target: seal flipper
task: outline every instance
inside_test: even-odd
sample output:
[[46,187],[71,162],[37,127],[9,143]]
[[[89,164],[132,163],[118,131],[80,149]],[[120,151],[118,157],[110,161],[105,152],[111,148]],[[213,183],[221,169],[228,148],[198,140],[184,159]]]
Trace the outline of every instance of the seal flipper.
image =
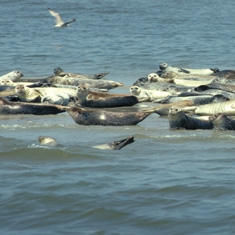
[[135,136],[131,136],[129,137],[128,137],[124,139],[117,141],[115,141],[109,144],[111,148],[111,149],[115,150],[119,150],[125,146],[134,142],[135,142],[134,137]]
[[134,142],[135,142],[134,137],[135,136],[131,136],[129,137],[128,137],[124,139],[117,141],[115,141],[111,143],[99,145],[93,146],[93,148],[95,148],[105,150],[119,150],[125,146]]

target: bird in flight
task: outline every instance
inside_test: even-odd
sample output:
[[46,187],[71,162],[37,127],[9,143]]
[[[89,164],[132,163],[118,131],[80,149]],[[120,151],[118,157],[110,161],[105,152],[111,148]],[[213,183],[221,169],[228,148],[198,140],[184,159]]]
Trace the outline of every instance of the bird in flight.
[[69,24],[77,20],[75,19],[70,20],[72,21],[65,22],[63,21],[58,13],[49,8],[48,9],[49,13],[54,17],[55,17],[55,21],[56,23],[54,27],[59,27],[61,28],[69,26]]

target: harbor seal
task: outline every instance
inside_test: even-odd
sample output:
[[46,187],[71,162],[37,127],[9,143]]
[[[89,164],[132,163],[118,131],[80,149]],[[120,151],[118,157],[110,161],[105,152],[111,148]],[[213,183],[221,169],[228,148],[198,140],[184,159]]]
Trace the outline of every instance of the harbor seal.
[[110,90],[111,89],[125,85],[122,83],[117,82],[110,80],[99,80],[84,78],[75,77],[75,78],[66,77],[56,76],[51,76],[53,77],[48,77],[46,80],[47,83],[55,84],[70,85],[75,86],[82,85],[86,85],[93,88],[106,89]]
[[42,97],[41,102],[44,103],[56,104],[66,106],[68,105],[70,101],[70,97],[66,94],[62,94],[60,95],[47,95]]
[[165,78],[161,76],[160,76],[156,73],[150,73],[148,76],[148,81],[151,82],[160,82],[173,83],[174,81],[174,80],[170,78],[168,79],[169,78]]
[[0,85],[3,86],[9,86],[14,87],[15,85],[15,84],[11,79],[7,78],[8,79],[4,79],[0,80]]
[[64,112],[67,110],[65,106],[56,105],[48,104],[43,104],[19,102],[14,102],[8,101],[2,98],[0,98],[0,114],[24,114],[43,115],[56,114]]
[[55,138],[48,136],[40,136],[39,135],[38,140],[41,145],[50,146],[63,146],[59,144]]
[[156,99],[165,98],[171,95],[172,95],[172,93],[168,91],[164,91],[152,90],[146,89],[136,86],[131,86],[130,89],[130,93],[131,93],[139,98],[139,102],[140,101],[143,99],[145,101],[152,101]]
[[95,148],[105,150],[119,150],[126,146],[127,145],[132,143],[135,142],[134,137],[135,136],[132,136],[116,141],[106,144],[104,144],[93,146],[93,148]]
[[16,95],[17,95],[22,102],[39,103],[41,102],[42,95],[37,91],[33,88],[30,88],[26,86],[23,84],[18,84],[15,88]]
[[89,90],[89,88],[83,85],[81,85],[77,87],[77,102],[81,105],[87,107],[99,107],[97,108],[112,107],[131,106],[136,104],[139,102],[136,96],[131,95],[119,94],[111,94],[107,92],[98,92]]
[[184,129],[188,130],[205,129],[213,129],[213,123],[209,121],[202,120],[186,115],[179,107],[175,106],[174,106],[169,109],[169,113],[168,118],[171,130],[172,129]]
[[59,28],[63,28],[69,26],[69,24],[76,21],[76,19],[73,19],[67,22],[64,22],[61,18],[59,14],[50,8],[48,8],[49,13],[54,17],[55,17],[55,22],[57,23],[53,26]]
[[195,105],[194,102],[193,102],[189,100],[184,100],[180,101],[167,104],[163,104],[153,108],[150,108],[142,111],[148,112],[152,112],[156,113],[161,116],[168,116],[169,112],[169,110],[172,106],[176,106],[180,108],[184,107],[193,106]]
[[20,72],[22,71],[16,70],[13,71],[8,73],[1,76],[0,75],[0,80],[9,79],[13,81],[13,82],[17,82],[21,80],[19,79],[24,76],[23,73]]
[[227,101],[221,102],[195,106],[181,108],[185,112],[193,112],[197,115],[207,115],[211,116],[216,114],[219,113],[223,113],[224,115],[231,116],[235,116],[235,100],[231,100]]
[[209,117],[209,120],[213,123],[214,127],[214,129],[219,130],[235,130],[235,120],[232,119],[223,114],[219,113],[221,114],[216,114],[212,116]]
[[92,79],[100,79],[107,75],[108,74],[109,74],[108,72],[104,73],[90,74],[91,75],[85,74],[80,74],[70,73],[66,73],[59,67],[58,67],[54,69],[54,73],[56,76],[69,77],[75,77]]
[[96,110],[92,109],[75,107],[72,107],[66,111],[69,113],[69,114],[77,124],[82,125],[91,125],[112,126],[117,126],[136,125],[142,121],[150,115],[152,113],[142,112],[115,112],[103,110]]
[[203,69],[197,69],[183,68],[171,66],[166,63],[163,63],[159,65],[160,70],[164,72],[166,72],[170,71],[175,72],[179,74],[183,74],[198,75],[211,75],[218,71],[218,69],[217,68],[213,69],[209,68]]

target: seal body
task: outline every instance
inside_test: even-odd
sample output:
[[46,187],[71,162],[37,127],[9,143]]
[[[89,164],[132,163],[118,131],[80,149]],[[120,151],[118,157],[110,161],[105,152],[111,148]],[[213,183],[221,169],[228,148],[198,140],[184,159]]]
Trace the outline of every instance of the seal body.
[[235,130],[235,120],[232,119],[223,114],[216,114],[214,115],[210,117],[209,116],[209,120],[213,123],[214,127],[214,129],[221,130]]
[[139,102],[136,96],[131,95],[119,94],[111,94],[107,92],[98,92],[89,90],[86,86],[81,85],[77,87],[77,100],[80,105],[87,107],[97,107],[101,108],[106,107],[112,107],[131,106],[136,104]]
[[55,84],[70,85],[74,86],[83,85],[88,85],[89,87],[103,89],[108,89],[108,90],[125,85],[122,83],[117,82],[109,80],[96,80],[85,78],[81,78],[75,77],[77,78],[65,77],[57,76],[53,76],[48,78],[45,80],[49,83]]
[[13,71],[3,75],[0,77],[0,81],[2,80],[9,79],[14,82],[16,82],[20,81],[20,78],[24,76],[23,73],[20,72],[22,71],[16,70]]
[[172,129],[185,129],[189,130],[204,129],[213,129],[213,125],[212,122],[198,119],[187,115],[179,108],[176,106],[174,106],[169,109],[169,113],[168,117],[171,130]]
[[151,90],[142,88],[137,86],[131,86],[130,89],[130,93],[138,97],[140,101],[143,99],[147,101],[146,97],[147,99],[148,97],[149,101],[153,101],[153,100],[161,98],[165,98],[171,95],[172,95],[172,93],[168,91]]
[[60,67],[54,69],[54,74],[57,76],[68,77],[72,77],[76,78],[76,77],[88,79],[100,79],[102,78],[108,74],[109,74],[108,72],[104,73],[89,74],[85,74],[69,73],[65,73]]
[[140,112],[114,112],[103,110],[98,110],[83,108],[73,107],[67,110],[69,114],[77,124],[82,125],[92,125],[113,126],[119,126],[132,125],[136,125],[150,115],[152,113]]
[[169,110],[172,106],[176,106],[180,108],[190,106],[196,105],[191,101],[187,100],[183,100],[181,101],[175,102],[167,104],[163,104],[158,106],[154,108],[151,108],[143,111],[147,111],[156,113],[161,116],[168,116],[169,112]]
[[48,104],[39,104],[33,103],[35,104],[30,103],[18,102],[11,102],[6,100],[2,98],[0,98],[0,114],[24,114],[43,115],[56,114],[61,113],[66,111],[66,108],[63,106]]
[[194,111],[195,114],[200,115],[207,115],[211,116],[218,113],[222,113],[228,116],[235,116],[235,100],[231,100],[227,101],[221,102],[196,106],[188,107],[183,108],[183,111]]
[[30,88],[26,86],[23,84],[19,84],[15,87],[15,91],[19,98],[22,102],[27,102],[36,103],[41,102],[41,94],[33,88]]
[[207,69],[199,69],[183,68],[171,66],[166,63],[163,63],[159,65],[160,70],[165,72],[169,72],[170,71],[175,72],[179,74],[183,74],[200,75],[210,75],[214,74],[217,69],[205,68]]

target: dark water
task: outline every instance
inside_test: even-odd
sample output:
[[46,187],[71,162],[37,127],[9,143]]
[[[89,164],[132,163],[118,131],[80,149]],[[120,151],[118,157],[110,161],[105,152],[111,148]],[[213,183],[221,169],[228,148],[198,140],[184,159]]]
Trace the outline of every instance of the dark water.
[[[66,114],[44,116],[21,115],[0,117],[0,234],[235,234],[235,195],[235,167],[234,146],[235,134],[231,131],[170,131],[167,119],[152,115],[136,126],[126,127],[79,126]],[[69,72],[91,73],[110,72],[106,79],[124,82],[125,86],[112,92],[128,92],[129,87],[135,80],[157,70],[159,64],[163,62],[182,67],[234,69],[235,37],[235,2],[230,0],[220,1],[188,1],[176,0],[172,1],[136,0],[125,1],[103,0],[32,1],[20,0],[1,0],[0,11],[0,75],[16,69],[21,70],[26,77],[38,77],[51,75],[54,68],[59,66]],[[134,134],[136,142],[118,151],[99,150],[91,147],[126,137]],[[54,20],[47,11],[47,6],[59,12],[64,20],[77,19],[70,27],[63,29],[53,29]],[[36,139],[41,135],[55,137],[62,147],[41,147]]]

